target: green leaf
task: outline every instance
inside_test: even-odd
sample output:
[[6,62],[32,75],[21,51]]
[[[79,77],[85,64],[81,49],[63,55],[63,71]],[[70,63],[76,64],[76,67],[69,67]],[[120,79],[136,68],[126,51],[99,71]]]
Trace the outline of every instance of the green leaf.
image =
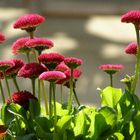
[[116,106],[120,99],[122,95],[122,90],[117,88],[110,87],[106,87],[101,93],[100,96],[101,94],[101,105],[104,106],[108,106],[114,108],[116,108]]
[[17,135],[16,140],[37,140],[36,135],[32,133],[30,134],[29,134],[22,136],[18,136]]
[[60,131],[60,133],[64,133],[64,131],[70,127],[71,120],[71,116],[69,115],[65,115],[67,116],[64,116],[60,119],[58,121],[56,125],[57,130],[58,134]]
[[99,113],[103,115],[108,125],[113,125],[117,120],[117,114],[115,110],[114,109],[107,106],[106,107],[102,107],[99,111]]
[[116,133],[113,133],[113,135],[109,136],[110,137],[106,139],[108,140],[124,140],[124,136],[120,133],[118,132],[114,132]]
[[52,124],[51,120],[49,120],[45,117],[36,117],[34,121],[44,132],[52,132],[50,130],[53,126],[53,122]]
[[12,103],[8,105],[7,109],[10,113],[23,119],[24,121],[26,117],[26,112],[20,105],[13,103]]
[[29,103],[29,109],[32,119],[35,118],[35,117],[40,115],[40,110],[41,110],[39,102],[35,100],[30,100]]
[[85,129],[87,128],[86,123],[86,117],[84,112],[82,111],[80,111],[75,117],[75,122],[74,133],[76,137],[82,135],[86,134],[85,133]]
[[3,122],[6,126],[9,126],[10,122],[13,120],[14,116],[14,114],[13,116],[10,112],[9,113],[7,109],[8,105],[6,104],[5,103],[2,107],[1,112],[1,118]]
[[66,109],[62,106],[63,105],[57,102],[56,103],[56,108],[58,117],[59,116],[63,116],[68,115],[69,111],[69,110]]
[[91,124],[89,129],[89,133],[86,137],[92,140],[98,140],[102,139],[101,137],[103,136],[104,138],[104,134],[107,136],[108,135],[112,132],[110,132],[110,127],[108,126],[104,117],[102,117],[104,116],[98,113],[93,113],[90,118],[91,118]]

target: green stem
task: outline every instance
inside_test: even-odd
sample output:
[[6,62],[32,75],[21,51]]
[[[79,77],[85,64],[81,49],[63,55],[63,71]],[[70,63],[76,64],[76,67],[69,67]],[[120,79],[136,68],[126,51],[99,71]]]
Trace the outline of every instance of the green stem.
[[8,96],[10,100],[11,101],[12,101],[11,97],[11,93],[10,89],[7,78],[5,74],[5,72],[3,72],[4,74],[5,81],[7,88],[8,92]]
[[48,100],[47,102],[48,98],[47,100],[47,95],[45,91],[45,88],[44,81],[40,82],[42,83],[42,88],[44,99],[45,105],[46,115],[48,115]]
[[26,54],[28,62],[29,64],[30,62],[29,52],[26,53]]
[[140,59],[140,45],[139,34],[139,30],[138,25],[135,25],[135,28],[137,40],[137,46],[138,46],[137,50],[136,61],[135,70],[134,79],[132,83],[131,93],[134,94],[135,94],[135,92],[136,88],[139,75]]
[[0,81],[0,86],[2,98],[3,104],[5,103],[5,98],[3,89],[1,79]]
[[70,93],[68,103],[68,108],[70,114],[71,111],[72,104],[73,94],[73,69],[71,69],[71,75],[69,83],[70,83]]
[[76,92],[75,88],[73,88],[73,91],[76,101],[78,105],[79,107],[80,105],[80,103],[77,95]]
[[19,91],[20,91],[19,87],[17,83],[17,81],[15,77],[12,78],[12,79],[15,86],[18,92]]
[[52,82],[52,86],[53,96],[53,105],[54,109],[53,107],[54,111],[54,126],[56,126],[57,120],[56,106],[56,102],[55,91],[55,84],[56,83]]
[[32,92],[35,97],[35,78],[31,78],[32,86]]
[[113,87],[113,75],[111,74],[109,74],[110,78],[110,86]]
[[41,101],[41,97],[40,94],[41,90],[40,85],[40,80],[38,78],[38,97],[39,103]]
[[61,93],[60,97],[61,95],[60,100],[62,105],[63,101],[63,85],[60,85],[60,91],[61,92],[60,95]]
[[52,116],[52,83],[50,81],[49,90],[49,113],[51,119]]

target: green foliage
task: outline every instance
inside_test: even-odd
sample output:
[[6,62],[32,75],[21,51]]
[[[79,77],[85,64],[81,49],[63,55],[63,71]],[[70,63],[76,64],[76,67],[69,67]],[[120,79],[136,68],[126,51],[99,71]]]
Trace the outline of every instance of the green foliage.
[[56,103],[57,115],[57,122],[58,123],[54,124],[54,117],[50,117],[45,115],[41,110],[40,104],[34,100],[30,100],[29,105],[29,109],[25,110],[24,108],[17,104],[12,103],[8,105],[4,104],[1,110],[1,123],[8,127],[8,133],[5,138],[5,140],[12,140],[11,138],[18,140],[52,140],[110,140],[139,140],[140,134],[140,102],[139,98],[135,95],[130,94],[127,90],[123,93],[120,89],[109,87],[104,88],[100,93],[101,97],[101,107],[98,109],[94,108],[96,107],[82,106],[78,108],[73,107],[71,112],[69,115],[69,110],[67,109],[67,105],[59,104],[61,103]]

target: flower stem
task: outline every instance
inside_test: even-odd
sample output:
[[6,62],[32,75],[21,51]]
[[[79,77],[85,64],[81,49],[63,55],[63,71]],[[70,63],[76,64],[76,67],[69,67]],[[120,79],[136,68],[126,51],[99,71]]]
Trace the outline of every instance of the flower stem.
[[73,88],[73,91],[76,101],[78,105],[79,107],[80,105],[80,103],[77,95],[76,92],[75,88]]
[[29,52],[26,53],[28,63],[30,63],[30,61]]
[[5,74],[4,72],[5,82],[7,87],[8,93],[8,94],[10,101],[12,101],[11,97],[11,93],[10,89],[7,78],[5,75]]
[[136,61],[135,70],[134,79],[132,83],[131,93],[134,94],[135,94],[135,92],[136,88],[139,75],[140,59],[140,45],[139,34],[139,30],[138,25],[135,25],[135,28],[137,40],[137,47],[138,45],[137,50]]
[[54,113],[54,126],[56,126],[57,120],[56,106],[56,102],[55,91],[55,84],[56,83],[52,82],[52,86],[53,96],[53,105],[54,109],[53,107]]
[[35,78],[31,78],[32,86],[32,92],[35,97]]
[[19,91],[20,91],[19,87],[17,83],[17,81],[15,77],[12,78],[12,79],[15,86],[18,92]]
[[68,108],[70,114],[71,111],[72,104],[73,94],[73,69],[71,69],[71,75],[69,83],[70,83],[70,93],[68,103]]
[[50,82],[49,89],[49,113],[51,119],[52,116],[52,82]]
[[5,103],[5,98],[3,89],[2,84],[0,79],[0,86],[2,98],[3,104]]
[[110,86],[113,87],[113,75],[111,74],[109,74],[110,78]]
[[47,102],[48,98],[47,100],[47,95],[45,91],[45,88],[44,81],[40,82],[42,83],[42,88],[44,99],[45,105],[46,115],[48,115],[48,100]]
[[38,97],[39,103],[41,101],[41,97],[40,94],[41,90],[40,85],[40,80],[38,78]]
[[61,93],[60,97],[61,95],[60,100],[62,105],[63,101],[63,85],[60,85],[60,91],[61,92],[60,95]]

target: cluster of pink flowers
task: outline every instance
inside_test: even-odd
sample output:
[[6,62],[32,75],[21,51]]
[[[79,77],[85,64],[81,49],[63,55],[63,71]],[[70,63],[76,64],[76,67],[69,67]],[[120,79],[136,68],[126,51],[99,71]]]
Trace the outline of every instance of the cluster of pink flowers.
[[[20,59],[13,59],[4,61],[0,61],[0,79],[7,78],[12,78],[16,79],[16,77],[30,78],[31,80],[35,79],[44,80],[51,82],[55,82],[55,84],[61,84],[63,85],[67,83],[70,79],[70,77],[73,76],[74,80],[78,79],[81,75],[81,69],[75,69],[83,63],[81,59],[73,57],[65,57],[64,55],[57,53],[42,53],[43,50],[52,48],[54,45],[53,41],[47,38],[40,38],[34,37],[34,32],[37,27],[45,21],[45,18],[37,14],[26,14],[26,15],[19,17],[16,21],[13,26],[16,29],[20,29],[25,30],[29,33],[32,33],[30,37],[22,37],[18,39],[12,44],[11,48],[14,55],[23,54],[21,53],[26,54],[28,58],[30,57],[31,59],[30,55],[35,54],[35,62],[30,62],[30,59],[27,63]],[[17,84],[19,83],[15,83],[18,90],[18,92],[14,92],[10,98],[10,94],[9,93],[9,98],[6,103],[10,103],[12,102],[17,103],[23,106],[23,107],[27,109],[29,99],[35,99],[36,101],[36,97],[31,93],[27,91],[20,91],[18,86]],[[1,43],[5,40],[5,36],[4,35],[0,33],[0,43]],[[71,70],[73,70],[73,74],[71,75]]]

